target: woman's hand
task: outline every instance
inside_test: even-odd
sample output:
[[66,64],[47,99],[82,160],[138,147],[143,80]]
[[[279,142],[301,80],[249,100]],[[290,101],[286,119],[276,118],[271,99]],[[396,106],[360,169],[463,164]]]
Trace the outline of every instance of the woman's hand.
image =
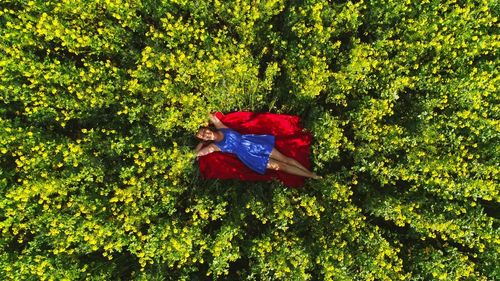
[[228,128],[227,126],[222,123],[218,117],[214,114],[210,113],[209,116],[211,123],[215,124],[214,125],[217,129],[224,128]]
[[203,147],[204,143],[205,142],[199,142],[195,148],[195,153],[196,153]]
[[216,115],[211,113],[209,115],[210,122],[214,124],[218,124],[220,121]]
[[195,159],[196,161],[199,160],[198,152],[201,150],[204,144],[203,142],[199,142],[197,146],[195,147],[194,151],[195,157],[196,155]]

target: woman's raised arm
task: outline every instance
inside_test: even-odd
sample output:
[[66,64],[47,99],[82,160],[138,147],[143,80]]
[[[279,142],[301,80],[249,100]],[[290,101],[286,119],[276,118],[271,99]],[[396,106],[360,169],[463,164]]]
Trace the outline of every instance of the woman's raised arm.
[[204,143],[205,142],[199,142],[195,148],[195,149],[196,154],[202,147]]
[[214,125],[217,129],[224,128],[229,128],[221,122],[217,117],[215,114],[210,113],[209,116],[210,120]]
[[211,153],[217,151],[221,151],[219,147],[213,143],[212,143],[201,149],[197,152],[197,158],[201,156],[203,156]]

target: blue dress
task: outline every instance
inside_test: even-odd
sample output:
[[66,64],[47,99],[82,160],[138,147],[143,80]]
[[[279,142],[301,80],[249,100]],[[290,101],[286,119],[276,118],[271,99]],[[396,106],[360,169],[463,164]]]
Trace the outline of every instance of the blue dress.
[[218,142],[213,142],[224,152],[236,154],[236,155],[246,166],[262,175],[265,173],[271,152],[275,143],[275,136],[264,134],[242,134],[230,128],[220,128],[224,136],[222,140]]

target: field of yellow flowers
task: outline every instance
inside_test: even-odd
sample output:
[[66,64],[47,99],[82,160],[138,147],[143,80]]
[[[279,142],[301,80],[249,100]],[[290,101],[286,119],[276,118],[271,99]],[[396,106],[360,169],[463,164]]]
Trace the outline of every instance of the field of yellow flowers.
[[[497,280],[500,275],[500,94],[500,3],[496,0],[336,0],[203,0],[1,0],[0,9],[0,280]],[[311,149],[313,168],[324,180],[307,180],[304,188],[286,188],[279,182],[242,182],[235,180],[202,180],[193,153],[197,128],[208,121],[208,112],[242,110],[300,115],[304,124],[315,136]]]

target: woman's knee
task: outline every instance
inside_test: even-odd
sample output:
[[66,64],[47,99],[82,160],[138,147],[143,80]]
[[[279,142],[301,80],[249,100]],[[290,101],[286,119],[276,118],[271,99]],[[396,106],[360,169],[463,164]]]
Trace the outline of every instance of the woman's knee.
[[270,169],[278,171],[278,170],[282,170],[283,166],[283,164],[278,161],[271,159],[269,159],[269,161],[267,165],[267,168]]

